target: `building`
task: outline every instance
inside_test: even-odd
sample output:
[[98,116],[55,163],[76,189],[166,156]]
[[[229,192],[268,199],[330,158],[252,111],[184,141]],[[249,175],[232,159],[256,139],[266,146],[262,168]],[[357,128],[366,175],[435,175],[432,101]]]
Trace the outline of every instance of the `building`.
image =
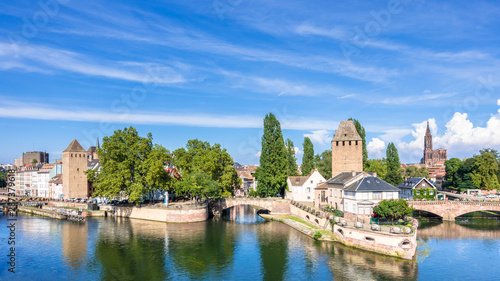
[[51,180],[50,174],[52,170],[56,165],[57,164],[45,164],[37,171],[38,177],[38,190],[37,197],[48,198],[50,194],[49,189],[49,184],[50,178]]
[[397,186],[398,189],[400,189],[400,198],[411,200],[415,197],[435,196],[437,193],[437,189],[432,182],[427,179],[420,177],[416,178],[411,178],[404,181],[404,182]]
[[49,182],[49,198],[54,199],[63,199],[63,181],[62,174],[56,174]]
[[20,168],[24,166],[23,159],[22,157],[18,158],[15,158],[14,161],[14,165],[18,168]]
[[315,201],[315,188],[321,183],[326,182],[325,178],[321,175],[317,169],[312,170],[308,176],[291,176],[287,178],[288,190],[285,190],[285,199],[303,202],[311,202]]
[[423,157],[421,161],[421,164],[425,164],[427,167],[431,167],[435,166],[438,162],[442,162],[444,163],[447,159],[447,150],[445,149],[439,149],[433,150],[432,136],[430,130],[429,126],[429,122],[427,122],[427,126],[426,133],[424,139],[424,148]]
[[[343,189],[351,183],[354,180],[362,176],[363,172],[343,172],[330,179],[323,185],[317,188],[320,192],[315,194],[315,207],[321,208],[327,205],[334,207],[336,209],[343,211],[344,202],[343,197]],[[317,202],[318,199],[322,199]],[[324,191],[324,197],[323,194],[323,190]]]
[[257,188],[257,181],[254,176],[254,174],[257,170],[257,166],[253,165],[240,165],[239,163],[235,163],[234,167],[238,173],[238,177],[242,180],[242,184],[239,188],[235,188],[234,192],[235,196],[245,196],[249,194],[250,190],[256,190]]
[[358,172],[363,171],[362,140],[355,127],[353,122],[349,120],[350,121],[341,121],[341,122],[332,140],[332,178],[343,172],[351,172],[353,171]]
[[100,147],[99,143],[99,139],[97,139],[96,146],[90,146],[88,150],[87,151],[87,157],[90,161],[99,159],[97,152],[97,148],[98,150]]
[[351,182],[343,189],[344,197],[344,217],[351,220],[362,218],[367,219],[373,216],[373,209],[381,200],[399,199],[399,189],[379,178],[374,176],[366,176],[364,173],[363,176],[356,180]]
[[75,198],[86,198],[92,196],[89,192],[87,177],[85,173],[88,167],[87,152],[75,138],[63,152],[63,171],[64,169],[63,178],[63,195],[64,199]]
[[32,164],[35,159],[36,161],[36,163],[39,164],[44,164],[49,163],[49,154],[46,152],[34,151],[30,151],[32,152],[27,152],[23,153],[23,158],[22,156],[23,162],[23,164]]

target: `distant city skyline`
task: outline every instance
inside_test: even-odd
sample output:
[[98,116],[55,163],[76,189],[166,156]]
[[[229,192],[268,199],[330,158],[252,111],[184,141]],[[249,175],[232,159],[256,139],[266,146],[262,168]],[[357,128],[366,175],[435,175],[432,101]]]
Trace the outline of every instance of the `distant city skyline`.
[[284,137],[294,141],[300,165],[303,137],[311,137],[316,155],[328,148],[339,123],[351,117],[359,120],[366,130],[369,158],[383,158],[388,142],[395,142],[403,163],[419,163],[423,154],[426,125],[428,120],[435,148],[447,148],[449,157],[470,157],[483,148],[500,149],[500,54],[497,47],[500,42],[500,8],[495,1],[463,2],[448,1],[432,2],[401,0],[351,3],[328,1],[289,1],[280,3],[265,1],[199,1],[140,3],[129,1],[110,1],[105,4],[95,1],[21,1],[0,3],[0,123],[2,127],[0,164],[12,163],[26,151],[47,151],[51,160],[62,159],[62,152],[75,137],[87,149],[115,130],[134,125],[142,137],[151,132],[155,142],[173,151],[195,138],[222,145],[240,164],[259,164],[263,117],[271,111],[281,121]]

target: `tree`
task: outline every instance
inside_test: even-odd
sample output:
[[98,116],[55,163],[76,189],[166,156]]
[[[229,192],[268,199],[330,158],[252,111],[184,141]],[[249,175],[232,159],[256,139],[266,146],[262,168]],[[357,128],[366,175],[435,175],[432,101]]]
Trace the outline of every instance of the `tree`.
[[298,173],[298,167],[296,161],[295,152],[295,148],[293,142],[289,139],[287,139],[285,144],[287,153],[288,165],[288,176],[296,176]]
[[381,217],[384,217],[388,219],[395,220],[403,219],[408,216],[412,216],[413,209],[409,206],[407,201],[403,199],[391,199],[389,200],[384,200],[380,201],[378,205],[373,208],[374,213]]
[[368,155],[366,139],[366,133],[364,128],[357,119],[349,118],[348,120],[354,121],[353,122],[354,124],[358,133],[362,139],[362,146],[363,164],[363,169],[365,170],[367,166]]
[[150,194],[153,189],[160,190],[167,190],[170,186],[170,177],[165,172],[163,167],[168,159],[168,150],[160,146],[153,147],[151,133],[148,133],[146,138],[139,136],[137,130],[132,127],[122,129],[115,131],[113,135],[108,137],[104,137],[102,146],[97,150],[102,168],[98,171],[94,170],[87,170],[88,179],[94,183],[96,196],[103,196],[110,199],[125,196],[132,202],[140,202],[144,196]]
[[316,155],[319,160],[316,161],[316,166],[318,170],[323,177],[329,180],[332,176],[332,151],[330,150],[326,150],[320,155],[322,156]]
[[462,176],[459,172],[461,168],[463,163],[461,162],[463,161],[458,158],[452,158],[450,159],[445,161],[444,166],[445,164],[445,169],[446,173],[445,178],[446,181],[445,186],[449,188],[455,189],[459,187],[462,181]]
[[[173,152],[172,164],[178,169],[184,181],[191,183],[194,181],[187,181],[190,177],[190,175],[195,173],[200,172],[209,176],[217,183],[217,187],[221,189],[219,193],[209,193],[218,196],[228,197],[232,195],[234,188],[241,186],[241,180],[233,166],[234,162],[227,150],[222,148],[219,144],[215,143],[213,146],[206,142],[196,139],[187,141],[186,148],[179,148]],[[177,194],[177,188],[182,185],[174,185],[174,189]],[[195,176],[199,178],[200,174]],[[195,194],[189,193],[193,196]],[[179,192],[183,192],[181,189]]]
[[377,176],[382,179],[385,179],[387,171],[386,159],[385,158],[381,160],[379,159],[371,159],[367,160],[366,164],[366,168],[364,170],[367,172],[373,172],[377,173]]
[[262,146],[260,160],[260,165],[255,174],[258,181],[257,190],[260,196],[275,196],[278,194],[284,195],[284,191],[287,186],[286,179],[287,181],[288,165],[287,156],[280,124],[276,118],[272,113],[268,113],[264,119],[264,132],[262,138]]
[[196,203],[200,198],[221,198],[221,189],[217,181],[213,180],[211,176],[198,170],[183,177],[181,181],[175,182],[174,187],[175,191],[178,196],[187,196],[195,198]]
[[496,189],[500,188],[497,176],[498,168],[498,164],[496,158],[494,154],[490,152],[482,151],[481,155],[475,156],[476,160],[473,165],[474,170],[471,176],[471,180],[475,185],[481,189],[489,190]]
[[426,167],[422,167],[418,168],[415,166],[407,166],[404,170],[404,178],[406,179],[420,177],[424,178],[428,178],[429,176],[429,172],[427,168]]
[[396,186],[403,182],[403,179],[401,175],[401,166],[397,149],[395,145],[391,141],[388,145],[386,152],[387,173],[385,179],[386,181],[395,186]]
[[0,171],[0,187],[2,188],[7,187],[7,178],[8,172],[6,171]]
[[37,159],[32,159],[32,164],[37,164],[38,160],[37,162]]
[[304,154],[302,158],[302,163],[301,167],[302,175],[307,175],[313,170],[315,166],[314,155],[314,150],[313,145],[310,139],[311,138],[305,137],[304,140],[303,144],[303,148]]

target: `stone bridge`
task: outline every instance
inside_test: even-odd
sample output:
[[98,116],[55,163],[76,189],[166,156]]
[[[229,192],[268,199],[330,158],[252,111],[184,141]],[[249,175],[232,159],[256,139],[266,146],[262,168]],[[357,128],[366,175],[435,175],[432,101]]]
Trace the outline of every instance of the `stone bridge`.
[[445,200],[443,201],[410,201],[409,205],[413,207],[414,209],[424,211],[435,214],[439,216],[444,220],[449,221],[454,221],[456,217],[469,213],[473,212],[482,211],[493,211],[500,212],[500,202],[489,202],[467,201],[453,201]]
[[209,207],[214,215],[218,215],[224,210],[235,206],[244,205],[249,205],[263,209],[267,210],[274,214],[290,214],[290,200],[278,198],[222,198],[209,203]]

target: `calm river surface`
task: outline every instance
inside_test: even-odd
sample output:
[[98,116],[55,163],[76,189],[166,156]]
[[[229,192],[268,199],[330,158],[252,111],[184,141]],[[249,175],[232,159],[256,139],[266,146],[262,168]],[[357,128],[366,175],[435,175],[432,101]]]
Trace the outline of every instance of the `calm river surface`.
[[338,244],[316,241],[281,223],[263,221],[251,207],[241,206],[231,210],[230,214],[221,219],[215,219],[200,223],[184,224],[167,224],[130,219],[110,218],[89,219],[86,223],[53,220],[34,216],[19,215],[16,224],[16,263],[15,274],[8,272],[7,257],[9,253],[7,217],[0,216],[0,280],[227,280],[459,280],[500,280],[500,225],[498,220],[476,220],[465,223],[424,223],[418,234],[419,244],[417,262],[403,261],[345,247]]

